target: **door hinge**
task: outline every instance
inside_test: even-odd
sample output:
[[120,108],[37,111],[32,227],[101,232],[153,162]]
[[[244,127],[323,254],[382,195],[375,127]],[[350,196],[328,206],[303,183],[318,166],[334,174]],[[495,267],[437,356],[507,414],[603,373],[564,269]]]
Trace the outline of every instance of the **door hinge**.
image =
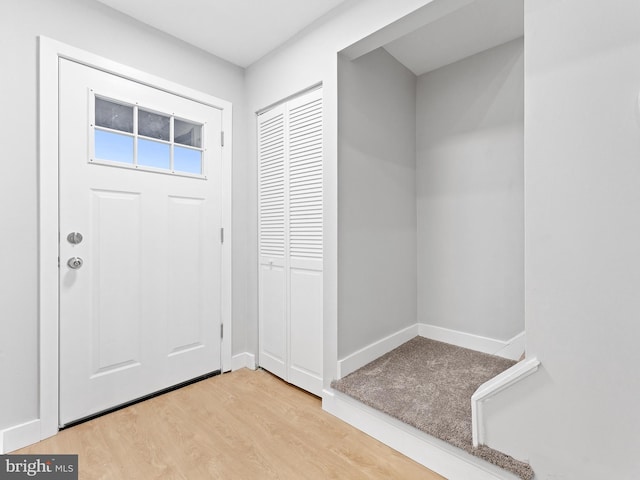
[[220,337],[222,340],[224,333],[224,326],[222,323],[220,326]]
[[224,140],[225,138],[224,131],[221,131],[220,142],[221,140],[221,146],[224,147]]
[[220,228],[220,238],[222,245],[224,242],[224,228]]

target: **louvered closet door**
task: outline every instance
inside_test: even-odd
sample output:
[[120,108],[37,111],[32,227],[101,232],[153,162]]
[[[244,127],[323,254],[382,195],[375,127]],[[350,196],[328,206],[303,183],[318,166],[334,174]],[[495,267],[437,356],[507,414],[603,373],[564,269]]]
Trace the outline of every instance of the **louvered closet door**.
[[283,378],[287,378],[287,339],[285,259],[286,247],[285,239],[286,235],[285,202],[286,198],[285,163],[286,158],[285,145],[285,106],[280,106],[258,117],[259,216],[259,341],[260,347],[259,362],[262,367]]
[[298,386],[318,395],[322,393],[322,248],[323,236],[322,183],[323,155],[322,142],[322,91],[316,90],[292,100],[258,117],[259,155],[260,299],[260,347],[259,364],[264,368]]
[[317,395],[321,395],[322,389],[323,330],[322,299],[323,218],[322,187],[323,152],[322,123],[322,97],[320,89],[290,101],[288,106],[289,186],[289,281],[290,302],[289,307],[289,381],[294,384]]

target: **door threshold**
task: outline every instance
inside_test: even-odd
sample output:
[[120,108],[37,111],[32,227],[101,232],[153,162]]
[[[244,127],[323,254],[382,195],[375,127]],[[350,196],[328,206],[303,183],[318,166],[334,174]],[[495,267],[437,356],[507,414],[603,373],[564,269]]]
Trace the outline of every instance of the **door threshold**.
[[68,423],[59,427],[60,431],[64,430],[95,419],[134,405],[139,403],[165,394],[216,376],[222,374],[220,369],[214,371],[177,384],[157,391],[146,395],[99,412]]

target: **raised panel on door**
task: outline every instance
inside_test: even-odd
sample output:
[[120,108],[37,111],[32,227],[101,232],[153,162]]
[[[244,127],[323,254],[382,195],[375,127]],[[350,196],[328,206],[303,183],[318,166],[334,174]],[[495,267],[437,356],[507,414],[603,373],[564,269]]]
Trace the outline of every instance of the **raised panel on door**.
[[[211,350],[211,343],[220,344],[219,323],[210,321],[219,317],[220,295],[220,276],[208,266],[215,264],[220,252],[219,231],[216,227],[220,222],[215,209],[210,208],[211,199],[181,195],[168,195],[165,199],[168,221],[166,262],[167,266],[166,306],[167,318],[167,341],[164,353],[168,364],[167,374],[171,383],[178,383],[186,375],[196,377],[210,372],[211,355],[219,355],[219,349]],[[219,357],[214,359],[219,365]]]
[[320,397],[322,391],[323,375],[323,304],[322,271],[305,268],[297,268],[292,266],[290,272],[290,358],[289,381],[294,384]]
[[[139,323],[142,316],[142,275],[140,253],[142,247],[140,227],[142,218],[140,192],[91,191],[92,227],[87,240],[91,242],[93,263],[91,283],[91,323],[93,346],[92,350],[93,356],[92,376],[112,374],[126,368],[139,368],[142,363],[142,350],[143,326]],[[126,231],[127,235],[122,235],[122,231]],[[133,318],[134,324],[130,323]]]
[[259,298],[260,332],[260,353],[259,362],[261,367],[283,378],[287,378],[287,340],[286,313],[285,270],[281,264],[260,264],[260,274],[259,281],[260,285]]
[[204,323],[204,293],[202,288],[204,277],[204,266],[200,261],[204,245],[202,243],[204,228],[203,198],[188,198],[169,196],[167,204],[169,221],[168,238],[169,255],[167,255],[168,273],[168,282],[167,289],[170,294],[166,297],[168,317],[168,338],[167,353],[169,357],[179,356],[204,346],[202,334]]

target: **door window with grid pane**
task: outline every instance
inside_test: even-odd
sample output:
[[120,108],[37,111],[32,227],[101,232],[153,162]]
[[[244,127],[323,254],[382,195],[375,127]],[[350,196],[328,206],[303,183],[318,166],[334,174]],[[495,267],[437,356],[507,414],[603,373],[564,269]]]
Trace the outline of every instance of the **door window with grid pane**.
[[93,122],[91,126],[92,153],[90,162],[157,172],[206,178],[204,160],[203,137],[205,124],[177,117],[172,114],[160,112],[134,104],[94,95],[93,100]]

